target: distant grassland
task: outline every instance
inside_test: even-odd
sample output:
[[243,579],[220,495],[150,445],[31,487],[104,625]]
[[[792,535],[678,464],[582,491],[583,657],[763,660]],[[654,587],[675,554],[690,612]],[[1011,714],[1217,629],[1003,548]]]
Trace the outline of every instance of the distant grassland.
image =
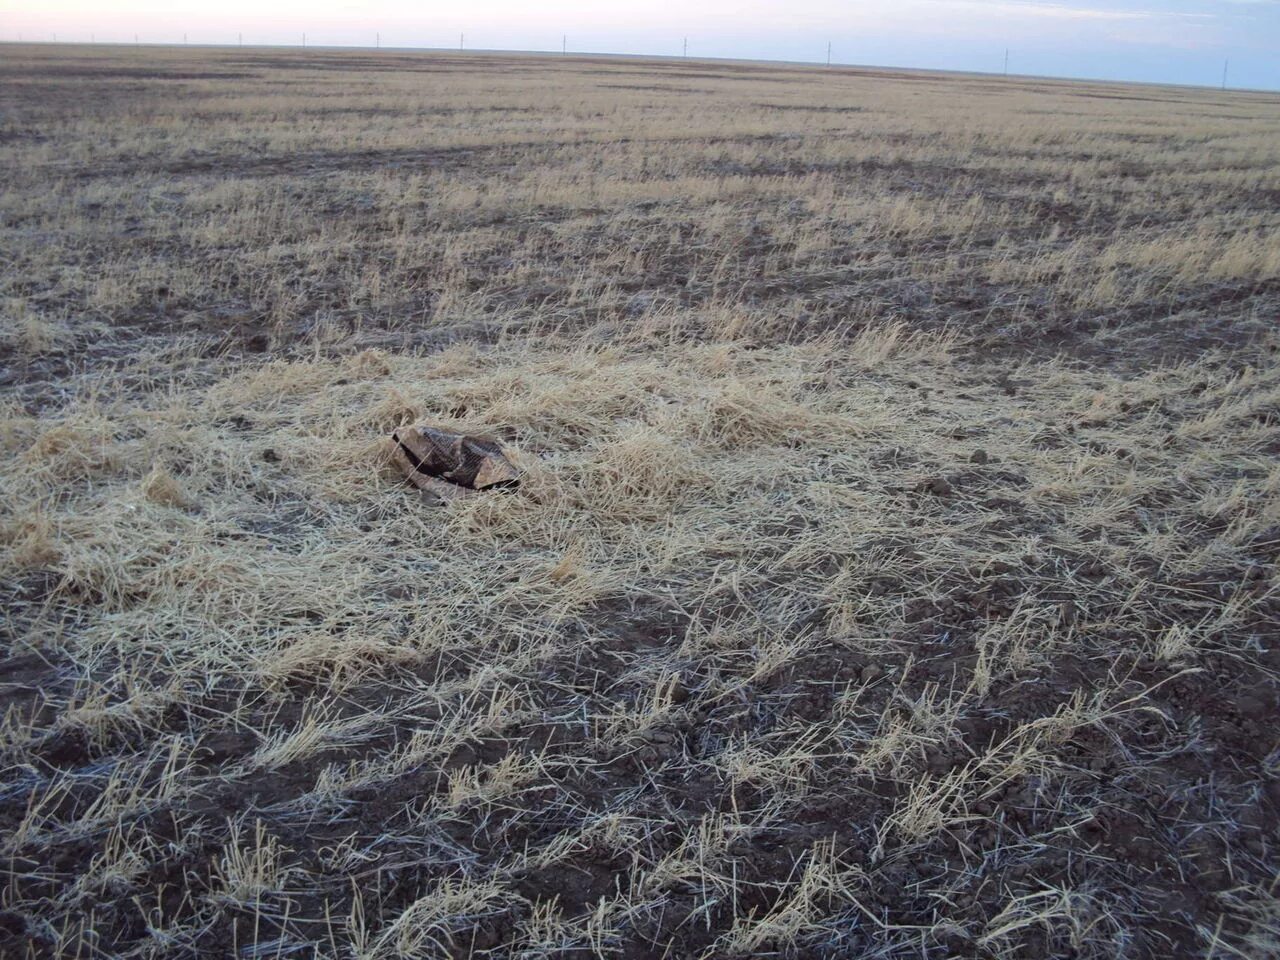
[[1274,307],[1280,248],[1275,219],[1280,99],[1274,95],[733,65],[565,59],[223,51],[192,59],[181,51],[13,49],[4,62],[5,136],[6,335],[14,346],[84,336],[89,322],[207,335],[250,324],[291,343],[299,330],[419,340],[447,329],[627,323],[681,310],[740,315],[729,323],[771,333],[897,318],[998,340],[1093,335],[1103,341],[1154,337],[1167,347],[1221,325],[1262,324],[1258,292]]
[[[143,49],[5,47],[0,77],[0,806],[0,953],[17,957],[1265,957],[1280,954],[1280,683],[1280,334],[1280,96],[1234,92],[696,61],[277,50]],[[501,437],[526,472],[521,488],[433,507],[396,478],[384,438],[417,419]]]

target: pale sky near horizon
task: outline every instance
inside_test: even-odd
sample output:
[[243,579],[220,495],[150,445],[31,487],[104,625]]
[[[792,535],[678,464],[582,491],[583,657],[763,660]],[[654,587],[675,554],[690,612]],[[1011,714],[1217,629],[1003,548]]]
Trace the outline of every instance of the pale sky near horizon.
[[678,56],[687,35],[690,56],[823,61],[830,41],[836,63],[1000,72],[1008,47],[1011,73],[1216,85],[1222,82],[1224,60],[1230,60],[1227,81],[1233,87],[1280,89],[1280,0],[913,0],[697,0],[614,0],[608,3],[554,0],[534,4],[512,0],[469,0],[465,4],[400,0],[222,0],[216,4],[153,0],[0,0],[0,40],[128,42],[177,43],[235,43],[241,33],[246,44],[299,44],[305,31],[308,45],[372,46],[378,33],[384,47],[457,47],[462,32],[470,49],[559,50],[565,33],[570,51]]

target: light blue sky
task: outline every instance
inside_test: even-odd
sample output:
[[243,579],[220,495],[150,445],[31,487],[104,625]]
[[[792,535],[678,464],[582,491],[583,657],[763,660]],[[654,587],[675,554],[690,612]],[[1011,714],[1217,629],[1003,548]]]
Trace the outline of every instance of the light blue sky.
[[470,0],[450,3],[403,0],[225,0],[216,4],[163,0],[0,0],[0,39],[38,39],[118,41],[180,42],[185,32],[191,42],[234,42],[242,32],[246,43],[299,43],[305,30],[309,45],[371,45],[379,32],[384,46],[457,47],[462,31],[468,48],[559,49],[564,33],[572,51],[678,55],[686,35],[691,56],[822,61],[831,41],[835,62],[1000,72],[1006,47],[1010,49],[1010,72],[1215,85],[1221,83],[1224,59],[1230,59],[1229,85],[1280,90],[1280,0],[877,0],[618,0],[597,4],[582,0]]

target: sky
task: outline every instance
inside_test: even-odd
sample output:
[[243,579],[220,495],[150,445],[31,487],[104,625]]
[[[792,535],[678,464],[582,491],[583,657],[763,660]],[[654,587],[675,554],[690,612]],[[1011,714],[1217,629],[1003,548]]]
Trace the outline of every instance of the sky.
[[203,0],[0,0],[0,40],[79,42],[182,43],[227,43],[288,44],[329,45],[373,46],[379,33],[383,47],[459,47],[461,34],[467,49],[559,50],[563,40],[573,52],[680,55],[687,36],[689,56],[824,62],[829,42],[835,63],[993,72],[1002,72],[1007,48],[1010,73],[1209,85],[1221,85],[1226,61],[1229,86],[1280,90],[1280,0],[917,0],[541,0],[471,0],[447,2],[428,0]]

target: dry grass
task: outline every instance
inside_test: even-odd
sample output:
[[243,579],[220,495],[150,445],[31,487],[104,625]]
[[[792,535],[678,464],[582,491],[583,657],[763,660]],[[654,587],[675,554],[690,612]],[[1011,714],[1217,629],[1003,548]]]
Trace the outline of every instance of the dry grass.
[[[1280,370],[1275,359],[1280,118],[1265,95],[694,63],[269,52],[25,51],[5,59],[0,153],[13,174],[2,190],[0,584],[4,600],[0,944],[12,956],[438,957],[697,956],[1265,957],[1280,952],[1276,643],[1280,616]],[[420,418],[502,436],[527,472],[520,489],[431,506],[388,469],[385,435]]]

